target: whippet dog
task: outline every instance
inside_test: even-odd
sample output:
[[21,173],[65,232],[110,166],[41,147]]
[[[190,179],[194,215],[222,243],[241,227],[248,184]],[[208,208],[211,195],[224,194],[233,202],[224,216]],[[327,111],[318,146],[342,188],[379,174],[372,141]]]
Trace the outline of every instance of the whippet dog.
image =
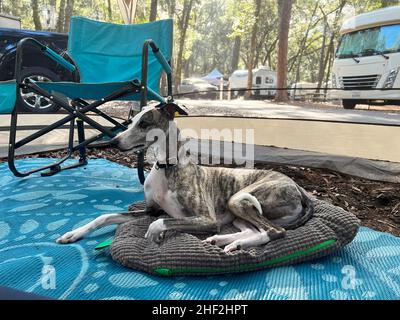
[[[312,198],[307,192],[286,175],[270,170],[241,169],[201,166],[191,161],[176,161],[172,164],[169,156],[168,141],[171,126],[177,129],[173,119],[175,113],[187,115],[185,111],[174,103],[153,107],[146,107],[134,117],[128,129],[116,136],[112,141],[113,145],[123,151],[138,151],[153,145],[157,162],[153,166],[144,184],[144,188],[146,207],[145,212],[164,211],[169,217],[154,221],[149,227],[145,237],[156,242],[160,241],[165,231],[174,230],[191,233],[199,233],[216,234],[203,241],[224,248],[225,253],[265,244],[272,240],[284,236],[286,228],[294,228],[305,223],[312,215],[314,210]],[[123,223],[132,218],[132,212],[102,215],[86,225],[65,234],[58,239],[57,243],[73,243],[90,232],[106,225]],[[231,222],[240,231],[233,234],[218,235],[221,227]],[[151,130],[161,130],[165,138],[148,139]],[[177,140],[179,150],[180,144]]]

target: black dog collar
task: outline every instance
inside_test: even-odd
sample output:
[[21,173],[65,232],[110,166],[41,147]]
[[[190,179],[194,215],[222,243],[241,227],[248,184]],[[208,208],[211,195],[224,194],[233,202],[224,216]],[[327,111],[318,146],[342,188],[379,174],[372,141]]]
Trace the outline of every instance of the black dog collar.
[[172,167],[177,166],[177,163],[168,163],[170,162],[164,163],[160,163],[157,161],[155,165],[155,167],[158,171],[158,169],[163,169]]

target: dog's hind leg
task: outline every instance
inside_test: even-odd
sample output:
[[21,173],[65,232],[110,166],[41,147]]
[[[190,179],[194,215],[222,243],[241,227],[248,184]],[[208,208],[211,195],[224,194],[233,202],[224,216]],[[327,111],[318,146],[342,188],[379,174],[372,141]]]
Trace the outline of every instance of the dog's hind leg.
[[[239,192],[231,197],[228,203],[228,207],[231,212],[237,217],[249,222],[253,225],[260,230],[271,231],[271,233],[275,233],[277,235],[284,234],[285,230],[281,227],[275,224],[266,218],[262,211],[261,206],[257,198],[248,193]],[[273,235],[272,238],[276,238]]]
[[285,236],[285,229],[269,221],[263,214],[261,206],[256,197],[246,192],[239,192],[231,197],[228,202],[228,208],[235,216],[244,220],[250,223],[258,229],[259,233],[250,237],[252,241],[245,241],[241,239],[235,241],[223,249],[227,252],[238,250],[251,243],[257,243],[257,245],[265,244],[271,240]]
[[269,236],[267,231],[262,230],[260,231],[255,233],[249,237],[246,237],[236,240],[229,244],[225,246],[224,251],[226,252],[230,252],[250,247],[254,247],[262,245],[267,243],[271,240]]
[[148,238],[157,243],[161,241],[164,232],[170,230],[174,230],[182,232],[201,234],[204,233],[208,234],[211,233],[216,233],[220,231],[220,225],[215,221],[209,218],[201,217],[187,217],[179,219],[171,218],[165,218],[159,219],[151,223],[145,235],[146,238]]
[[236,219],[233,221],[233,225],[241,231],[239,232],[230,234],[216,235],[209,237],[203,241],[220,247],[221,247],[229,244],[237,240],[250,237],[258,233],[258,231],[249,223],[241,219]]
[[92,221],[85,225],[76,229],[66,233],[56,240],[57,243],[63,244],[72,243],[82,238],[89,233],[95,230],[111,224],[120,224],[129,221],[132,217],[132,212],[123,213],[105,214],[100,216],[96,218]]

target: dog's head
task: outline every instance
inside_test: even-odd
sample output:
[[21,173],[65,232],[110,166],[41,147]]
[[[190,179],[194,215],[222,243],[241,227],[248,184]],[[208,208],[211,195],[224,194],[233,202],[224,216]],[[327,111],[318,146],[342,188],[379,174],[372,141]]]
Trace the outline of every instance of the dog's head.
[[169,122],[172,121],[176,113],[180,115],[188,115],[185,111],[177,105],[173,103],[168,103],[155,106],[151,106],[145,107],[133,118],[131,123],[127,129],[115,137],[111,141],[111,145],[123,151],[138,151],[147,148],[157,140],[147,140],[148,133],[152,130],[157,129],[161,130],[166,134],[168,130]]

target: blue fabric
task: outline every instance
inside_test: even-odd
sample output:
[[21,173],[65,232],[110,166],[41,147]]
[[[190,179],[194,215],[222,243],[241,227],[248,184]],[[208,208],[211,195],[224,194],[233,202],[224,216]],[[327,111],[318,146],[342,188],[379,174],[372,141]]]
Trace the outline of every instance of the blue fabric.
[[45,54],[58,63],[63,66],[68,70],[71,72],[74,72],[76,68],[75,67],[75,66],[70,63],[61,56],[54,51],[48,47],[47,46],[43,54]]
[[[153,39],[167,60],[171,59],[172,53],[173,20],[169,19],[149,23],[132,25],[124,25],[114,24],[96,21],[80,17],[71,17],[68,47],[69,52],[76,62],[80,70],[81,76],[81,82],[88,83],[98,83],[128,81],[141,78],[141,59],[144,40]],[[150,49],[149,54],[148,81],[148,86],[158,93],[158,85],[162,69],[155,56]]]
[[[115,92],[116,91],[121,89],[129,84],[128,82],[102,83],[85,83],[63,82],[40,82],[36,81],[35,84],[36,84],[43,89],[53,94],[60,93],[72,99],[80,98],[84,99],[95,100],[99,100]],[[164,102],[163,98],[157,94],[149,90],[147,96],[149,100],[156,100],[160,102]],[[121,98],[118,100],[140,100],[140,93],[136,93]]]
[[13,110],[15,106],[16,98],[16,84],[15,80],[10,81],[0,82],[0,114],[10,114]]
[[[60,299],[274,299],[400,299],[400,239],[386,233],[381,233],[363,227],[353,242],[343,250],[328,257],[307,263],[240,274],[220,276],[163,278],[149,275],[116,265],[111,259],[107,250],[93,251],[96,245],[112,237],[115,227],[111,226],[97,231],[83,240],[71,245],[59,245],[54,242],[57,237],[65,232],[82,225],[102,213],[122,211],[133,201],[143,199],[143,192],[135,170],[102,159],[90,161],[90,166],[62,172],[51,177],[41,177],[37,175],[21,178],[13,177],[4,162],[0,168],[0,285],[40,295]],[[50,159],[29,159],[16,161],[18,166],[27,169],[48,163]],[[48,275],[56,273],[54,290],[50,281],[42,284],[41,277],[43,270]]]

